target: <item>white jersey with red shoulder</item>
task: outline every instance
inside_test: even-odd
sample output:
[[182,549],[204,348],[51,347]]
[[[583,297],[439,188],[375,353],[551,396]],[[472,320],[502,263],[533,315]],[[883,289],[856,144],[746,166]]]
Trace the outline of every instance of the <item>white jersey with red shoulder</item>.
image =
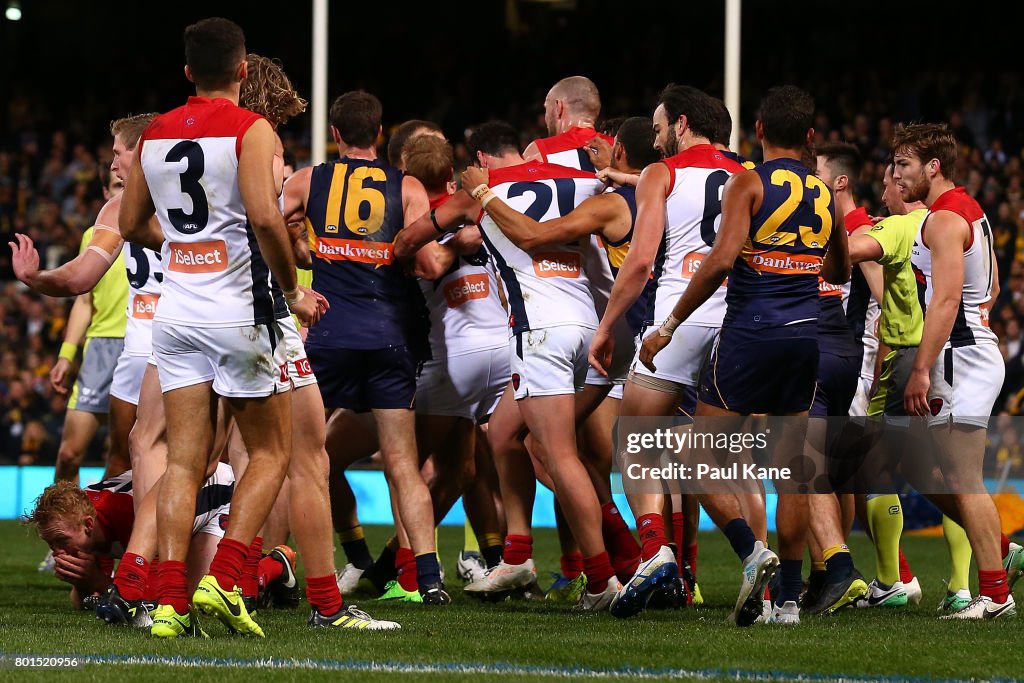
[[[648,316],[650,322],[656,325],[667,319],[704,258],[710,251],[721,223],[721,202],[724,185],[733,174],[743,171],[744,167],[709,144],[696,145],[662,161],[672,172],[672,185],[666,200],[666,216],[664,232],[653,272],[656,285],[652,314]],[[725,300],[726,286],[724,284],[686,320],[687,324],[708,327],[721,327],[726,308]]]
[[88,486],[84,490],[96,511],[96,519],[110,548],[102,554],[120,559],[128,545],[134,523],[134,503],[132,489],[132,472],[129,470],[121,474]]
[[160,297],[163,278],[163,271],[160,253],[125,241],[123,248],[125,252],[124,260],[129,286],[127,324],[124,343],[124,349],[127,354],[134,356],[150,356],[152,352],[152,324]]
[[[457,256],[450,269],[435,281],[420,279],[419,284],[427,304],[430,318],[429,343],[434,360],[480,351],[506,347],[508,343],[507,314],[500,300],[497,274],[484,246],[477,254]],[[432,210],[451,198],[446,196],[440,201],[431,201]],[[448,241],[454,233],[441,237],[441,243]]]
[[282,295],[272,280],[247,219],[238,184],[238,163],[243,136],[261,117],[225,99],[190,97],[186,105],[157,117],[140,138],[141,163],[165,238],[162,253],[164,273],[161,301],[154,320],[196,327],[231,327],[265,324],[288,314]]
[[989,221],[978,203],[968,195],[963,187],[955,187],[940,195],[930,207],[919,229],[912,251],[911,262],[918,280],[919,297],[922,308],[926,315],[933,293],[932,254],[927,244],[929,218],[938,211],[948,211],[956,214],[967,222],[969,229],[968,241],[964,249],[964,278],[961,300],[948,343],[953,347],[969,346],[981,343],[998,344],[997,335],[989,328],[988,305],[992,295],[994,267],[993,236]]
[[594,128],[573,127],[563,133],[549,137],[537,139],[533,143],[540,153],[542,161],[594,173],[596,170],[584,148],[595,136],[604,139],[609,145],[613,144],[613,137],[597,132]]
[[[572,244],[546,246],[527,252],[518,247],[505,236],[491,218],[485,214],[480,223],[484,240],[503,282],[509,309],[509,326],[513,334],[539,328],[574,325],[596,329],[598,322],[590,283],[582,262],[592,240],[588,237]],[[591,173],[549,163],[532,161],[490,171],[489,185],[497,196],[512,208],[540,222],[566,215],[587,198],[601,192],[605,186]]]

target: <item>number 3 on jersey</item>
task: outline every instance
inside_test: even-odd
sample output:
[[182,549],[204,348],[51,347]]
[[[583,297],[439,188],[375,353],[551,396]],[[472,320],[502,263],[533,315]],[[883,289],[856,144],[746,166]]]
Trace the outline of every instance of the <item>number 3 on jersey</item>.
[[781,246],[795,244],[798,233],[779,229],[793,214],[802,202],[805,188],[816,193],[813,202],[814,213],[821,223],[816,230],[813,226],[799,225],[798,230],[800,239],[805,246],[813,248],[823,248],[827,245],[833,226],[833,220],[829,207],[831,193],[825,184],[815,175],[807,175],[804,181],[794,172],[786,169],[777,169],[772,172],[771,184],[780,187],[787,186],[790,194],[764,222],[753,238],[756,243],[773,246]]
[[209,205],[205,191],[200,181],[205,169],[205,160],[202,147],[193,140],[183,140],[172,147],[165,158],[166,163],[179,163],[185,161],[185,168],[181,171],[179,181],[182,194],[188,196],[192,205],[191,213],[186,213],[183,208],[169,208],[167,212],[169,220],[177,231],[189,235],[199,233],[207,226],[209,219]]

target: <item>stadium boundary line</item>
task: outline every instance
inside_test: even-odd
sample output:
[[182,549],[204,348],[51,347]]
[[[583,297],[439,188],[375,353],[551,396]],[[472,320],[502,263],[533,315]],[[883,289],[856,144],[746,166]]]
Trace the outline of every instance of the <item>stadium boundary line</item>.
[[[141,655],[61,655],[65,657],[75,656],[84,664],[162,666],[187,668],[300,669],[319,671],[441,674],[468,674],[517,675],[550,678],[586,678],[603,679],[636,678],[649,679],[670,677],[697,680],[716,680],[727,679],[739,681],[779,683],[872,683],[968,683],[969,679],[936,679],[924,676],[911,677],[807,673],[734,669],[644,668],[640,667],[601,668],[520,665],[503,662],[490,664],[476,663],[420,663],[389,661],[336,660],[301,658],[260,658],[256,659]],[[991,683],[1008,683],[1014,679],[990,679]],[[3,660],[26,655],[3,654]]]

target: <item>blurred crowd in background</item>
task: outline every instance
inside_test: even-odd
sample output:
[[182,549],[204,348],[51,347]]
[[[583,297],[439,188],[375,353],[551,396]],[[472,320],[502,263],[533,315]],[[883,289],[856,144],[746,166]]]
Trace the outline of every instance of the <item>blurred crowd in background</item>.
[[[43,268],[53,268],[76,256],[83,230],[89,228],[103,203],[98,168],[111,162],[110,144],[98,103],[83,103],[81,118],[56,123],[27,97],[14,97],[6,102],[8,130],[0,136],[0,358],[0,464],[51,464],[56,457],[66,400],[51,388],[48,374],[57,357],[71,300],[50,299],[30,292],[14,280],[7,243],[15,233],[27,233],[36,243]],[[979,103],[975,95],[963,95],[959,109],[946,112],[944,118],[955,131],[962,146],[955,180],[983,205],[994,230],[1001,294],[990,316],[1006,362],[1006,379],[995,413],[1008,416],[1024,414],[1024,196],[1024,151],[1014,116],[1021,108],[1015,100],[996,108]],[[816,121],[816,140],[844,140],[858,145],[866,161],[855,194],[873,216],[886,213],[880,202],[885,161],[889,155],[889,139],[898,120],[880,105],[834,102],[829,110],[823,109]],[[1024,459],[1014,421],[1003,419],[990,432],[990,464],[1015,476],[1024,476]],[[540,96],[532,110],[513,109],[503,115],[522,131],[522,145],[545,134]],[[286,146],[296,155],[299,168],[309,163],[309,131],[282,131]],[[463,141],[464,130],[444,128],[455,146],[458,167],[470,163]],[[749,129],[743,129],[739,153],[757,161],[760,150]],[[609,115],[642,113],[645,108],[620,101],[604,108]],[[927,91],[921,91],[914,112],[928,114]],[[89,453],[102,454],[102,433]]]

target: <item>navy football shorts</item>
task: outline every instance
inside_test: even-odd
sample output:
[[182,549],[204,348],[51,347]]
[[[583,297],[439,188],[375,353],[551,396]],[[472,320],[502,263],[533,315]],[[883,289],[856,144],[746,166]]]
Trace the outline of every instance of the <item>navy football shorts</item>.
[[400,346],[378,349],[348,349],[306,346],[307,356],[317,378],[326,409],[341,408],[359,412],[366,412],[373,409],[414,409],[418,364],[408,347]]
[[816,393],[809,415],[813,417],[827,417],[831,416],[844,417],[848,415],[859,384],[859,378],[862,362],[862,356],[845,356],[833,354],[823,348],[820,351]]
[[810,410],[814,398],[819,358],[816,321],[782,327],[756,329],[724,327],[714,348],[708,365],[701,377],[699,399],[703,403],[741,414],[763,414],[782,415]]

